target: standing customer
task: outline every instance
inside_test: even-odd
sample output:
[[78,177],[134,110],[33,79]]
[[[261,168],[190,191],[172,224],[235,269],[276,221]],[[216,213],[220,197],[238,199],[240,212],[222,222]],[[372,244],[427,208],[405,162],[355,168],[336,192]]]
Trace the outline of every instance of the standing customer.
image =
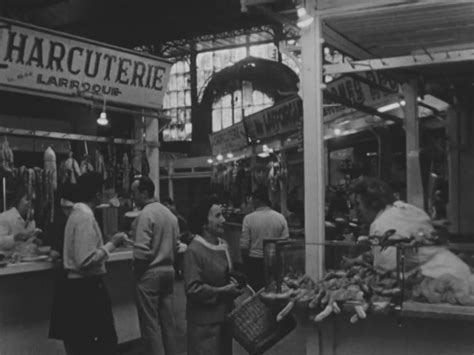
[[252,193],[252,201],[255,211],[245,216],[243,220],[241,241],[240,246],[244,254],[244,268],[249,279],[249,284],[254,290],[258,290],[265,285],[263,251],[263,239],[289,238],[289,231],[286,219],[283,215],[271,208],[267,190],[265,186],[261,185]]
[[233,298],[240,294],[237,285],[231,282],[229,274],[232,268],[227,243],[220,238],[224,230],[224,224],[225,220],[220,206],[216,198],[208,198],[200,203],[190,216],[190,229],[195,236],[184,255],[184,280],[187,299],[186,311],[187,317],[187,347],[188,355],[232,355],[232,331],[225,322],[226,315],[230,312]]
[[63,253],[63,264],[66,273],[64,283],[62,298],[56,308],[57,313],[53,315],[55,326],[50,332],[50,337],[63,340],[68,355],[112,355],[116,353],[117,338],[114,323],[110,298],[102,277],[106,273],[105,262],[113,250],[124,243],[126,236],[123,232],[112,236],[112,240],[104,244],[101,231],[95,218],[93,210],[100,203],[102,187],[102,178],[96,173],[91,172],[80,176],[76,185],[79,203],[75,204],[66,224],[65,231]]
[[146,355],[161,355],[160,334],[159,330],[161,322],[161,333],[164,351],[166,355],[176,355],[175,326],[172,299],[175,275],[174,268],[174,259],[176,251],[179,231],[177,219],[169,209],[154,199],[155,189],[153,181],[147,177],[141,177],[132,183],[132,194],[135,204],[142,210],[138,216],[135,224],[134,265],[134,270],[136,282],[136,299],[141,333]]

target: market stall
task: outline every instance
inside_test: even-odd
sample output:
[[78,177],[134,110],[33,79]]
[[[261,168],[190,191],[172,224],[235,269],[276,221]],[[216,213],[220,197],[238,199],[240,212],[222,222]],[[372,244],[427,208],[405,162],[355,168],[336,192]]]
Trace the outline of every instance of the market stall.
[[[55,222],[62,212],[58,195],[65,185],[74,185],[80,175],[88,171],[97,171],[104,179],[104,197],[102,205],[95,212],[105,240],[118,230],[129,231],[131,220],[125,217],[125,213],[133,208],[130,198],[130,183],[134,174],[147,174],[159,185],[159,160],[158,149],[159,119],[165,121],[160,109],[170,67],[170,63],[162,59],[1,18],[0,35],[4,39],[0,45],[0,55],[3,61],[0,79],[2,106],[0,110],[2,211],[5,212],[10,201],[17,191],[24,188],[34,207],[27,213],[26,224],[41,228],[36,242],[16,242],[13,248],[1,250],[0,287],[2,336],[0,342],[1,352],[7,354],[27,353],[44,354],[63,354],[62,344],[47,339],[53,291],[59,262],[50,251],[56,249],[60,254],[62,233],[55,231]],[[129,262],[133,256],[131,250],[123,249],[112,254],[108,262],[106,281],[110,290],[119,342],[125,342],[140,337],[133,297],[133,280]],[[24,343],[24,338],[34,339]]]
[[[307,8],[314,21],[308,29],[302,31],[304,130],[305,152],[312,152],[311,156],[305,155],[305,247],[306,273],[322,283],[328,275],[325,270],[324,211],[320,203],[324,200],[323,167],[324,158],[322,100],[323,96],[323,75],[346,74],[355,75],[379,70],[390,71],[403,82],[402,91],[406,104],[405,108],[407,191],[408,202],[424,208],[423,184],[420,163],[420,148],[418,94],[429,87],[423,80],[418,81],[412,77],[395,69],[412,69],[427,80],[426,73],[430,71],[429,79],[439,84],[435,72],[422,67],[444,63],[437,71],[453,73],[449,68],[448,62],[472,60],[471,54],[458,49],[466,44],[461,37],[451,36],[453,30],[447,22],[456,17],[465,34],[470,32],[468,26],[471,22],[464,14],[472,12],[472,3],[428,2],[422,1],[414,2],[400,1],[392,2],[380,1],[362,2],[337,1],[306,1]],[[473,324],[459,319],[459,312],[448,306],[411,304],[401,303],[399,313],[370,317],[355,326],[348,322],[350,317],[336,315],[330,320],[317,325],[311,324],[307,332],[307,354],[320,353],[382,353],[386,354],[413,353],[470,353],[472,346],[472,340],[469,335]],[[321,56],[323,39],[360,60],[349,61],[336,65],[323,65]],[[467,233],[472,233],[466,214],[458,214],[469,197],[460,195],[458,186],[452,202],[453,222]],[[455,150],[451,166],[450,183],[458,185],[460,176],[468,176],[470,172],[454,171],[466,157]],[[439,26],[441,21],[445,25],[443,36],[419,29],[431,28],[431,23]],[[418,40],[411,41],[409,33],[419,33]],[[462,313],[467,317],[470,312],[464,305]],[[451,80],[445,77],[444,85]],[[457,83],[453,77],[450,82]]]

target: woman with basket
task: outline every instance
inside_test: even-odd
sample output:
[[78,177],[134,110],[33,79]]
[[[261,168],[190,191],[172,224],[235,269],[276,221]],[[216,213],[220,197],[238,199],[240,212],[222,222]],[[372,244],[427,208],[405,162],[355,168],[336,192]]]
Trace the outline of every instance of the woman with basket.
[[241,292],[239,285],[231,280],[232,263],[229,255],[227,243],[219,237],[224,233],[224,225],[225,219],[222,214],[222,210],[217,199],[212,196],[201,201],[190,217],[190,230],[195,236],[184,255],[184,280],[187,303],[186,309],[187,315],[187,341],[188,355],[232,355],[232,329],[225,320],[227,315],[231,310],[234,298],[238,296]]

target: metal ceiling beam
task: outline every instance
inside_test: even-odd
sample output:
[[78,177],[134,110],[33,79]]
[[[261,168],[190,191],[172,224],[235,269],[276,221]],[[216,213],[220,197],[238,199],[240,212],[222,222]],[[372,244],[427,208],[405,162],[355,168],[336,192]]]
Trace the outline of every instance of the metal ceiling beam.
[[406,68],[440,64],[452,63],[470,61],[474,61],[474,49],[468,50],[448,51],[444,52],[432,53],[427,50],[422,54],[385,58],[361,60],[347,63],[331,64],[324,65],[323,70],[324,74],[328,75],[361,72],[375,70],[385,70],[401,68]]
[[331,92],[327,90],[324,90],[323,93],[324,98],[333,102],[339,103],[347,107],[356,109],[361,112],[364,112],[371,115],[380,117],[384,120],[390,120],[396,123],[402,124],[403,120],[399,117],[390,114],[385,112],[380,112],[375,108],[355,103],[354,103],[349,100],[338,95],[336,95]]

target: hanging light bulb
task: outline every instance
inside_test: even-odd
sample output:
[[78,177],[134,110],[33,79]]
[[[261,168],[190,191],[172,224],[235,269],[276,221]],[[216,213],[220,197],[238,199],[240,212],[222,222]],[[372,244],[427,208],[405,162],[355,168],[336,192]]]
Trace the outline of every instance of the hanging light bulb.
[[102,126],[105,126],[109,124],[109,123],[106,112],[106,101],[104,97],[103,102],[102,112],[100,114],[99,118],[97,119],[97,123]]
[[297,16],[298,14],[297,26],[300,28],[304,28],[308,26],[313,22],[314,18],[308,14],[305,7],[301,5],[297,7]]

